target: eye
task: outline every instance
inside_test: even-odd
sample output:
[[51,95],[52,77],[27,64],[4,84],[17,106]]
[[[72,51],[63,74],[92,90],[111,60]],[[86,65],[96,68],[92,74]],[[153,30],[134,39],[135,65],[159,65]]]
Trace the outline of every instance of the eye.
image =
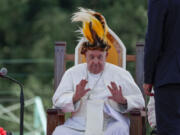
[[98,58],[99,59],[101,60],[103,57],[102,55],[99,55]]
[[90,59],[94,59],[94,56],[92,55],[89,56]]

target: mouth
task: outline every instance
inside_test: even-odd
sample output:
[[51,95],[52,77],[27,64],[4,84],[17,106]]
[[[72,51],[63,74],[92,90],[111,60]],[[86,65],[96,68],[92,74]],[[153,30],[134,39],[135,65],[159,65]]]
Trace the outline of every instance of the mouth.
[[99,69],[101,67],[99,65],[95,64],[93,66],[92,64],[92,69]]
[[95,73],[98,73],[100,71],[101,67],[102,66],[96,64],[91,66],[91,70]]

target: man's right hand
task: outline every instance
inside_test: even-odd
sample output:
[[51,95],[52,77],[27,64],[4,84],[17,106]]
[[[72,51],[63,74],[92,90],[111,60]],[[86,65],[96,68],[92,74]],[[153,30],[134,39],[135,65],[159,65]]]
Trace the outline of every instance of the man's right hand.
[[76,91],[73,97],[73,103],[75,103],[83,97],[90,89],[91,88],[85,89],[85,87],[88,81],[86,80],[81,80],[79,84],[76,85]]

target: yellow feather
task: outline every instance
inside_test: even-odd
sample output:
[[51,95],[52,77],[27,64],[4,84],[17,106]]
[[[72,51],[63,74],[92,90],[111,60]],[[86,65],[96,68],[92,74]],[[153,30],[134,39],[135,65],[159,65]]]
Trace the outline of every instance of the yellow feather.
[[92,19],[92,27],[93,29],[102,40],[104,37],[104,30],[102,24],[101,25],[100,21],[98,21],[94,16]]
[[91,32],[90,31],[89,27],[90,23],[88,22],[84,22],[83,25],[83,31],[84,35],[87,39],[87,41],[88,39],[90,43],[94,43]]
[[110,42],[107,37],[108,27],[103,16],[100,14],[104,20],[103,20],[105,23],[105,28],[103,28],[103,24],[95,17],[95,13],[97,12],[87,9],[79,8],[79,12],[74,13],[73,18],[72,16],[72,20],[73,22],[80,21],[83,23],[83,33],[86,38],[89,42],[93,44],[94,42],[94,38],[93,40],[92,34],[89,28],[90,22],[92,23],[92,28],[96,33],[101,40],[103,40],[108,43],[109,42]]
[[[92,26],[92,28],[97,34],[101,39],[104,39],[106,33],[104,33],[108,30],[104,30],[104,29],[101,23],[94,17],[93,16],[91,20]],[[92,35],[89,28],[90,22],[84,22],[83,25],[83,30],[84,36],[88,39],[90,43],[94,43],[92,36]]]

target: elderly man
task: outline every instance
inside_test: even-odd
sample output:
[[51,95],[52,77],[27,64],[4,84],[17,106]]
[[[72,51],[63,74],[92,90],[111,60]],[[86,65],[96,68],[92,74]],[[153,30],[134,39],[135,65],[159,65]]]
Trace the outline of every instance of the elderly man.
[[69,69],[65,73],[53,97],[53,103],[55,107],[59,107],[65,112],[72,112],[72,117],[67,120],[64,125],[57,126],[52,135],[129,135],[129,118],[122,114],[136,108],[144,108],[144,100],[141,92],[128,71],[109,63],[106,63],[106,59],[111,42],[107,38],[107,26],[104,17],[100,14],[91,10],[80,9],[80,11],[74,14],[73,21],[83,21],[83,26],[84,42],[82,46],[81,54],[85,55],[86,63],[80,64]]

